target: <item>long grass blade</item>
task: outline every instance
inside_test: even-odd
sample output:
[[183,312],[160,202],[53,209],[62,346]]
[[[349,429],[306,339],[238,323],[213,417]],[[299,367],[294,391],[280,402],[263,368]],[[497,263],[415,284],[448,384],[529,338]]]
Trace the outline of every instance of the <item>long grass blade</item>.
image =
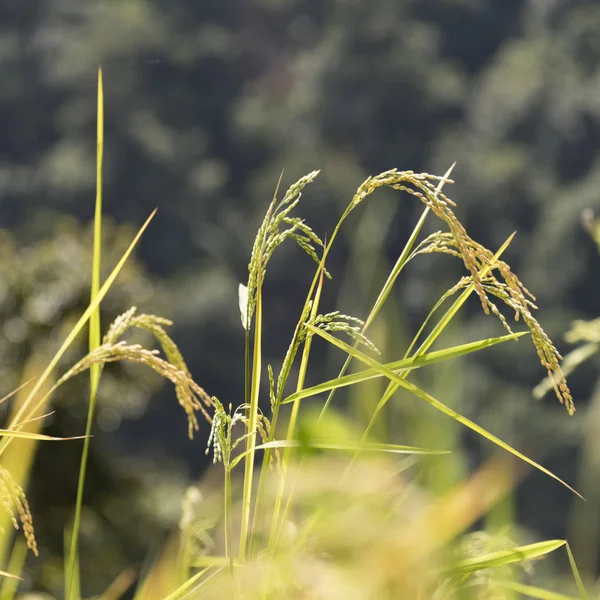
[[[413,357],[384,364],[387,368],[399,373],[407,370],[411,370],[469,354],[500,343],[517,339],[530,333],[526,331],[508,335],[476,341]],[[364,382],[377,377],[382,377],[381,373],[374,369],[367,369],[360,372],[336,378],[311,387],[292,394],[283,400],[282,404],[293,402],[300,399],[317,395],[332,390]]]
[[[157,210],[154,210],[146,220],[113,270],[100,289],[95,299],[90,304],[68,335],[49,363],[29,394],[21,409],[13,419],[9,429],[15,429],[21,426],[23,422],[23,418],[26,411],[31,416],[35,414],[38,408],[46,399],[45,397],[35,406],[31,409],[27,410],[31,401],[38,392],[68,348],[81,331],[88,321],[92,313],[108,292],[144,232],[155,215]],[[12,438],[4,438],[0,444],[0,455],[2,454]]]
[[428,454],[432,455],[449,454],[449,451],[428,449],[411,446],[380,443],[373,443],[365,444],[359,442],[355,444],[347,443],[341,444],[312,441],[307,442],[296,440],[277,440],[257,446],[257,449],[271,448],[283,448],[287,447],[298,448],[310,448],[327,450],[346,451],[354,451],[358,449],[368,451],[389,453],[396,454]]
[[[270,550],[273,551],[276,546],[285,517],[286,511],[281,516],[281,511],[285,486],[285,479],[287,474],[287,470],[291,459],[291,448],[285,448],[283,453],[280,477],[278,491],[275,501],[269,545]],[[305,341],[297,380],[296,391],[303,389],[312,344],[312,340],[309,336]],[[312,322],[317,318],[323,282],[323,278],[325,270],[325,256],[323,256],[320,265],[320,276],[313,303],[309,320]],[[286,434],[286,439],[293,439],[295,435],[295,431],[300,405],[299,399],[293,403]],[[292,494],[289,495],[288,502],[291,500]]]
[[549,470],[521,453],[486,430],[434,398],[426,392],[370,357],[326,332],[311,325],[306,325],[309,329],[344,351],[351,354],[364,364],[379,371],[392,382],[407,390],[428,403],[438,410],[469,428],[488,440],[559,482],[578,496],[582,497],[577,491]]
[[[104,133],[104,106],[102,68],[98,68],[97,126],[97,159],[96,182],[96,197],[94,223],[93,255],[91,279],[91,298],[89,302],[93,303],[100,290],[102,233],[102,176]],[[73,584],[75,576],[76,560],[80,522],[91,432],[95,410],[97,392],[100,376],[100,364],[93,364],[90,368],[90,398],[85,432],[86,436],[83,447],[80,465],[75,513],[68,566],[68,587],[67,598],[71,600]],[[89,334],[89,352],[93,352],[101,343],[100,309],[98,304],[90,315]]]
[[119,600],[134,583],[136,579],[137,575],[136,571],[132,568],[127,568],[121,572],[112,582],[106,590],[101,595],[98,600]]

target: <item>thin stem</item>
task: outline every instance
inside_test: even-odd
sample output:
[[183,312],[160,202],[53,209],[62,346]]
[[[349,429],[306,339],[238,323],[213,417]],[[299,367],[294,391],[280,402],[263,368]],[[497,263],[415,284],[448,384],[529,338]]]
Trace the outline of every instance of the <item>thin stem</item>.
[[[288,447],[284,449],[282,460],[280,483],[276,499],[269,544],[272,551],[274,548],[273,544],[278,537],[281,525],[279,518],[285,485],[285,480],[291,456],[292,448]],[[297,392],[303,389],[310,353],[312,340],[312,336],[306,336],[298,377],[296,389]],[[300,401],[298,398],[293,404],[286,436],[286,440],[293,440],[300,407]],[[323,283],[324,264],[322,260],[319,283],[316,291],[309,321],[313,323],[318,313],[319,302]]]
[[[321,280],[327,256],[340,229],[342,224],[353,208],[352,204],[347,207],[342,216],[337,224],[329,241],[325,246],[321,262],[316,271],[312,282],[308,292],[302,313],[303,315],[307,305],[311,299],[318,283]],[[271,459],[272,453],[272,449],[267,449],[264,454],[261,469],[257,496],[254,523],[259,523],[262,518],[262,508],[264,504],[264,492],[266,485],[266,479]],[[274,439],[279,410],[287,378],[281,382],[273,410],[272,420],[269,441]],[[294,334],[295,338],[299,335],[303,326],[303,322],[299,320]],[[255,544],[253,539],[250,546],[253,553],[255,550]],[[272,530],[277,521],[275,518],[272,521]]]
[[[72,600],[75,588],[74,584],[75,580],[76,560],[78,549],[78,536],[79,532],[91,433],[101,369],[99,364],[95,364],[90,367],[90,399],[80,467],[74,521],[69,555],[67,585],[67,599]],[[97,122],[97,153],[96,192],[91,293],[91,303],[98,296],[100,288],[101,252],[102,191],[103,139],[104,123],[102,71],[99,67],[98,74]],[[99,305],[90,315],[89,338],[89,349],[92,353],[101,344]]]
[[225,541],[225,554],[229,564],[230,576],[232,579],[233,575],[233,556],[231,515],[232,511],[231,480],[231,472],[227,464],[224,469],[224,519]]
[[[263,454],[263,459],[260,471],[253,522],[253,531],[258,531],[262,523],[263,518],[264,496],[268,473],[269,473],[273,452],[271,448],[266,448]],[[277,427],[280,406],[284,391],[286,379],[282,380],[281,385],[278,389],[271,415],[271,425],[267,441],[270,442],[274,440]],[[298,323],[295,330],[292,341],[292,345],[296,344],[304,323],[301,319]],[[254,556],[257,550],[258,537],[251,535],[250,546],[250,555]],[[306,313],[304,308],[301,315]],[[311,299],[308,297],[306,303]]]
[[259,392],[260,384],[262,354],[261,350],[262,334],[262,263],[259,258],[257,281],[256,319],[255,324],[253,362],[251,380],[250,403],[248,429],[249,435],[246,442],[246,446],[248,453],[245,458],[245,464],[242,507],[242,520],[240,534],[239,558],[243,561],[246,555],[246,549],[249,532],[250,517],[252,496],[254,461],[255,455]]

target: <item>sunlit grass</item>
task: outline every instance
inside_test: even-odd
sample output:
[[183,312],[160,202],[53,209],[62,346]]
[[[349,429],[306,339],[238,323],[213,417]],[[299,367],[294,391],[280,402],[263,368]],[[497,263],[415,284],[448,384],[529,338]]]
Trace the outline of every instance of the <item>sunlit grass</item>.
[[[178,535],[173,535],[152,567],[139,576],[135,600],[190,598],[377,598],[512,598],[516,592],[536,598],[571,598],[537,583],[522,567],[565,547],[576,594],[587,597],[570,548],[564,539],[519,544],[485,531],[474,541],[472,528],[514,489],[517,477],[510,463],[495,458],[455,485],[437,494],[419,484],[420,458],[444,462],[447,448],[406,445],[391,432],[389,439],[376,439],[374,426],[402,390],[402,401],[424,402],[452,422],[468,428],[490,444],[577,492],[553,473],[408,379],[413,372],[517,339],[531,339],[557,397],[571,415],[575,409],[555,347],[533,315],[535,300],[502,257],[513,235],[495,252],[472,240],[453,211],[454,204],[446,193],[452,167],[442,177],[393,169],[364,180],[325,242],[296,213],[303,191],[319,175],[315,170],[280,193],[278,184],[250,254],[248,281],[240,285],[239,301],[246,344],[246,397],[240,402],[208,395],[194,380],[174,342],[165,331],[171,321],[128,308],[101,335],[100,304],[155,213],[150,216],[104,284],[101,280],[103,113],[102,77],[99,71],[97,188],[90,304],[53,357],[36,374],[5,431],[0,431],[0,457],[5,461],[11,441],[20,437],[39,441],[50,439],[26,429],[57,388],[84,371],[90,371],[90,397],[72,530],[65,533],[65,599],[78,600],[87,587],[79,572],[79,530],[96,396],[104,363],[125,360],[144,364],[174,384],[176,396],[188,419],[190,438],[198,428],[196,412],[203,414],[212,425],[207,447],[223,471],[222,512],[205,514],[200,490],[186,496]],[[423,205],[423,211],[365,319],[321,308],[322,292],[331,276],[326,261],[345,221],[382,186]],[[407,264],[437,252],[460,259],[467,273],[440,298],[399,357],[382,357],[368,335]],[[317,264],[288,349],[278,372],[263,360],[263,336],[268,335],[263,310],[263,285],[273,253],[286,241],[294,241]],[[471,295],[479,299],[483,312],[496,317],[506,334],[467,343],[433,349]],[[338,406],[344,393],[376,378],[387,384],[363,425],[342,416]],[[305,382],[311,367],[312,343],[326,343],[343,356],[343,366],[336,377],[306,388]],[[0,478],[0,499],[9,510],[15,503],[30,549],[35,551],[35,539],[24,492],[8,475]],[[89,322],[89,353],[61,375],[54,372],[60,358]],[[131,328],[141,328],[153,334],[165,356],[122,339]],[[133,580],[131,571],[106,575],[115,581],[102,598],[118,598]],[[425,219],[436,217],[445,230],[420,239]],[[17,576],[23,564],[23,543],[16,544],[9,565]],[[526,330],[514,333],[502,310],[506,306]],[[0,600],[16,598],[17,587],[6,579]]]

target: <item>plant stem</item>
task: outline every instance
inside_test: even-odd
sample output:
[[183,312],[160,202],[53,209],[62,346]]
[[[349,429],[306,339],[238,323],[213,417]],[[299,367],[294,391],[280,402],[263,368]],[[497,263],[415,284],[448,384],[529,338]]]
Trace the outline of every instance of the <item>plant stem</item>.
[[224,469],[224,518],[225,540],[225,554],[229,564],[230,576],[233,577],[233,560],[232,537],[232,529],[231,516],[232,508],[231,485],[231,472],[227,464]]
[[[279,519],[283,497],[288,466],[290,461],[292,449],[290,446],[284,449],[282,460],[280,483],[276,499],[269,544],[270,549],[273,550],[276,539],[277,540],[281,526]],[[307,336],[304,346],[297,382],[296,391],[299,391],[303,389],[311,348],[312,336]],[[286,440],[293,440],[300,406],[300,401],[298,398],[293,404],[286,436]],[[324,258],[321,265],[319,284],[316,291],[309,321],[313,323],[318,313],[319,302],[323,283],[324,265]]]
[[[90,440],[101,369],[99,364],[90,366],[90,399],[79,475],[75,513],[69,556],[67,579],[67,600],[73,598],[79,532]],[[103,90],[102,71],[99,67],[98,74],[97,115],[97,159],[96,182],[96,196],[94,226],[93,256],[91,286],[91,301],[92,303],[100,291],[101,249],[102,191],[103,139],[104,123]],[[94,351],[101,343],[99,306],[90,314],[89,339],[89,348],[90,352]]]
[[249,532],[250,517],[252,496],[253,476],[256,440],[256,435],[261,368],[262,314],[262,263],[259,258],[257,281],[256,320],[255,324],[253,362],[251,377],[251,386],[248,431],[250,434],[247,439],[246,446],[248,453],[245,458],[245,464],[242,507],[242,518],[240,536],[239,558],[243,561],[246,555],[246,549]]

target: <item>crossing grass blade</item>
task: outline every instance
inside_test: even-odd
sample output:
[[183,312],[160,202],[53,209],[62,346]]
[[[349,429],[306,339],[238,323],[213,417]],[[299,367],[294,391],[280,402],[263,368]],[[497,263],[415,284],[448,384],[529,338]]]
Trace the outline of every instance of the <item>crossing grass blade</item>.
[[[393,287],[402,270],[410,259],[411,252],[423,227],[430,210],[428,205],[424,210],[419,220],[413,230],[403,249],[380,292],[365,322],[362,333],[365,333],[377,315],[378,315],[390,294]],[[436,195],[440,193],[445,183],[449,181],[449,178],[456,164],[454,162],[448,169],[439,182],[435,192]],[[322,418],[331,404],[336,389],[331,387],[331,391],[322,409],[320,418]],[[345,361],[341,369],[338,377],[343,377],[348,368],[352,357],[348,356]]]
[[447,406],[423,390],[403,378],[377,361],[319,328],[307,324],[306,326],[313,332],[365,364],[378,371],[392,382],[407,390],[428,403],[441,412],[459,422],[508,452],[554,479],[578,496],[583,498],[577,491],[549,470],[521,453],[486,430]]
[[[384,364],[389,369],[398,373],[437,363],[481,350],[507,341],[516,340],[530,332],[519,332],[514,334],[481,340],[448,348]],[[282,404],[290,403],[300,399],[317,395],[332,390],[364,382],[374,378],[382,377],[381,373],[375,369],[367,369],[358,373],[342,376],[302,390],[292,394],[283,400]]]
[[[476,288],[473,281],[453,303],[446,311],[414,354],[415,357],[425,354],[442,333],[456,315],[459,310]],[[387,388],[374,411],[362,437],[367,439],[374,424],[386,404],[400,386],[396,383],[390,382]],[[447,292],[438,301],[425,319],[406,352],[404,358],[408,357],[435,313],[442,305],[448,297]],[[480,278],[485,277],[498,261],[510,244],[515,235],[513,232],[507,239],[487,264],[479,273]],[[410,374],[410,370],[406,370],[402,376],[404,380]]]
[[[475,290],[475,284],[471,283],[455,301],[438,322],[416,352],[417,356],[427,351],[451,321],[459,310],[469,297]],[[509,236],[486,266],[479,273],[480,278],[485,277],[493,268],[495,264],[503,254],[512,241],[516,233],[516,231]],[[441,303],[439,301],[425,320],[422,327],[413,342],[416,342],[424,327],[434,312]],[[411,348],[408,349],[407,355],[411,352]]]
[[[31,402],[39,391],[69,347],[79,334],[90,318],[90,316],[106,295],[144,232],[155,215],[155,209],[146,220],[117,264],[100,289],[94,300],[89,305],[48,364],[40,377],[36,382],[29,394],[21,409],[13,419],[9,428],[14,430],[22,425],[24,421],[34,415],[41,404],[45,402],[45,397],[31,408]],[[3,453],[12,438],[7,436],[0,443],[0,455]]]

